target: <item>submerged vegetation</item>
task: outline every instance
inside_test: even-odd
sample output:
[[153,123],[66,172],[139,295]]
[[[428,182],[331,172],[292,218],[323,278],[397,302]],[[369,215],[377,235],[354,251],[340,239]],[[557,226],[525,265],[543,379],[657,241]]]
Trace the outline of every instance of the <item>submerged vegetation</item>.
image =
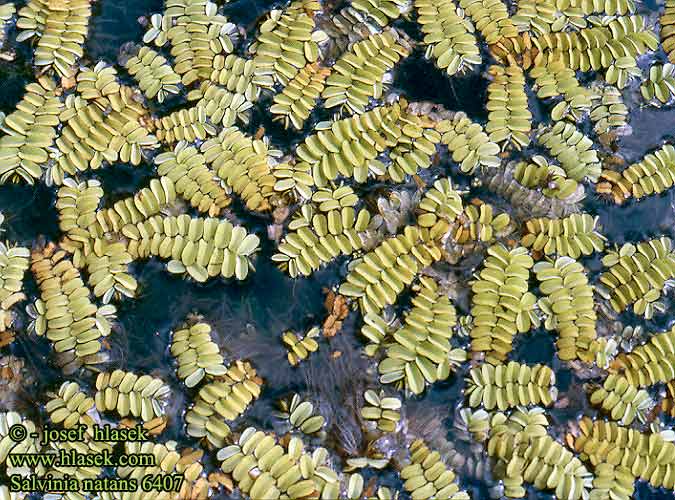
[[[602,225],[595,198],[628,222],[625,210],[672,197],[675,169],[672,123],[636,158],[622,142],[638,131],[637,111],[670,109],[675,103],[675,3],[669,0],[655,12],[631,0],[295,0],[278,3],[247,28],[227,16],[234,4],[204,0],[164,0],[163,10],[140,19],[145,34],[118,47],[115,60],[92,60],[86,47],[99,6],[90,0],[30,0],[0,5],[0,66],[28,69],[24,92],[0,118],[0,190],[47,196],[58,226],[54,235],[16,243],[8,236],[0,251],[0,500],[34,498],[4,485],[11,475],[47,478],[140,478],[147,474],[176,475],[183,481],[175,493],[51,491],[46,500],[119,499],[403,499],[532,498],[533,491],[566,500],[631,498],[642,487],[675,489],[675,332],[669,312],[675,269],[672,229],[615,239]],[[282,323],[261,307],[252,314],[269,318],[265,332],[184,309],[178,289],[187,285],[220,305],[223,286],[240,296],[257,282],[292,305],[296,286],[309,282],[324,286],[326,312]],[[9,454],[70,452],[155,456],[148,467],[14,466]],[[412,60],[432,68],[443,87],[443,103],[411,97],[399,87],[401,66]],[[155,335],[133,309],[153,292],[162,298],[156,314],[181,319]],[[116,443],[94,440],[94,426],[106,424],[121,430],[138,426],[148,433],[142,442]],[[73,429],[81,424],[86,430],[82,443],[42,442],[46,428]],[[142,335],[125,344],[122,326],[135,322]],[[9,430],[19,423],[34,435],[17,443]],[[427,85],[422,74],[412,76],[417,96],[426,94]],[[159,264],[169,274],[154,282],[145,270]],[[465,100],[454,89],[481,81]],[[145,358],[132,366],[125,360],[137,349]],[[1,223],[11,230],[14,214],[6,211]],[[43,381],[36,360],[51,370]],[[537,352],[548,341],[552,355]]]

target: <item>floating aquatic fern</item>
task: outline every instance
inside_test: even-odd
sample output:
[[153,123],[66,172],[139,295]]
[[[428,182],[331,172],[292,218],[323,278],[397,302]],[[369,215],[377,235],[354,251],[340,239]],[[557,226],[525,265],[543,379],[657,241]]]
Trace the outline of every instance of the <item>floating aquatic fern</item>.
[[675,330],[669,331],[652,335],[645,344],[639,345],[629,352],[619,354],[610,366],[610,370],[619,374],[632,385],[639,387],[648,387],[660,383],[669,383],[675,379],[675,347],[673,343],[675,339]]
[[[131,263],[153,257],[165,260],[169,271],[201,282],[220,276],[242,280],[252,271],[261,242],[256,233],[222,218],[231,196],[270,222],[269,237],[280,243],[272,259],[292,277],[310,276],[337,259],[347,261],[340,288],[340,307],[334,297],[326,305],[334,323],[342,323],[351,305],[362,311],[369,367],[348,374],[355,391],[325,394],[311,371],[329,362],[325,377],[337,375],[352,359],[349,345],[338,349],[339,338],[320,341],[333,349],[325,361],[319,353],[319,338],[335,335],[335,325],[283,332],[281,342],[292,367],[281,369],[308,375],[307,393],[280,401],[285,430],[309,435],[314,443],[331,435],[347,465],[339,470],[327,449],[307,446],[292,434],[280,437],[246,427],[245,415],[261,395],[263,382],[252,364],[241,359],[227,364],[209,325],[191,316],[169,336],[178,379],[192,394],[185,414],[186,434],[217,453],[222,472],[210,474],[202,449],[179,449],[174,441],[159,443],[153,439],[166,428],[170,388],[161,378],[121,369],[99,372],[90,396],[85,381],[67,381],[49,394],[41,411],[55,427],[98,424],[102,415],[119,429],[136,425],[136,419],[154,438],[146,442],[124,444],[127,455],[152,454],[157,464],[147,467],[116,467],[112,472],[122,478],[177,474],[184,481],[179,493],[101,492],[101,500],[206,499],[224,493],[254,498],[467,498],[453,469],[471,470],[494,494],[520,499],[526,495],[525,484],[553,492],[558,499],[630,498],[637,478],[674,488],[672,431],[653,424],[648,432],[622,426],[652,421],[654,385],[665,384],[667,394],[659,408],[667,414],[675,395],[675,330],[643,337],[637,329],[606,323],[604,303],[594,303],[593,286],[583,264],[574,259],[604,251],[596,217],[580,212],[585,191],[610,195],[617,203],[668,191],[674,149],[668,143],[620,172],[607,154],[630,129],[627,86],[640,77],[646,102],[667,105],[672,101],[671,65],[658,63],[644,80],[637,60],[658,47],[648,17],[637,14],[633,0],[519,0],[516,6],[498,0],[354,0],[334,11],[314,0],[298,0],[269,12],[250,44],[211,0],[166,0],[163,13],[148,18],[142,47],[127,61],[128,73],[137,80],[128,87],[118,77],[116,66],[93,62],[79,69],[92,6],[89,0],[29,0],[18,15],[19,42],[35,38],[34,66],[41,76],[28,86],[15,111],[0,118],[0,181],[56,184],[59,244],[36,245],[30,255],[40,298],[28,308],[32,330],[50,340],[66,375],[107,362],[114,307],[102,304],[140,294]],[[618,313],[632,305],[634,312],[650,318],[666,306],[659,300],[675,278],[675,262],[668,238],[627,245],[604,255],[597,293]],[[552,367],[509,361],[515,336],[540,325],[556,332],[557,358],[608,374],[586,385],[589,402],[618,423],[581,419],[562,444],[542,409],[556,400],[555,376]],[[432,102],[410,103],[388,91],[396,65],[416,47],[448,78],[474,71],[482,62],[478,34],[488,44],[488,121],[445,110]],[[420,425],[417,410],[373,386],[378,383],[418,395],[447,377],[469,358],[462,346],[469,337],[473,365],[464,374],[464,393],[471,408],[458,408],[453,433],[485,444],[493,471],[451,445],[430,449],[436,419],[433,416]],[[10,425],[22,424],[39,435],[41,429],[16,413],[0,413],[0,463],[7,465],[7,453],[93,453],[113,449],[88,437],[84,443],[54,443],[41,450],[33,438],[17,445],[8,435]],[[27,249],[0,244],[0,330],[12,327],[12,308],[22,297],[23,272],[28,264]],[[152,174],[144,187],[119,198],[94,177],[103,166],[148,164]],[[257,106],[271,103],[268,112],[285,126],[302,132],[294,151],[281,151],[260,124]],[[81,479],[102,477],[104,468],[60,465],[19,472]],[[671,0],[660,19],[662,48],[672,58],[674,37]],[[379,470],[391,465],[400,473],[401,492],[381,486]],[[147,105],[185,92],[187,103],[163,112]],[[0,44],[14,7],[0,6]],[[536,110],[528,105],[531,90],[546,103]],[[0,390],[11,375],[0,359]],[[22,500],[0,485],[0,499]],[[66,492],[65,500],[84,500],[85,492]],[[587,83],[590,70],[606,81]],[[493,194],[464,197],[483,187]],[[475,271],[468,294],[463,280]],[[319,414],[326,402],[335,414]],[[456,317],[470,303],[471,315]]]
[[319,7],[317,3],[300,0],[292,3],[283,10],[274,10],[270,12],[269,17],[260,25],[260,32],[251,49],[254,55],[255,73],[258,77],[271,78],[285,85],[294,79],[302,69],[308,65],[316,63],[319,57],[319,48],[318,43],[326,37],[324,33],[316,29],[314,16]]
[[600,407],[611,416],[612,420],[616,420],[623,425],[630,425],[636,417],[642,422],[645,421],[647,412],[652,409],[655,403],[644,389],[639,389],[633,385],[624,377],[610,374],[605,380],[601,387],[596,388],[589,397],[590,403]]
[[[460,349],[453,349],[450,343],[453,328],[457,322],[455,308],[439,286],[430,278],[422,277],[412,300],[413,307],[405,316],[403,326],[392,333],[384,335],[376,326],[384,321],[372,316],[366,316],[366,320],[371,326],[361,331],[375,345],[380,344],[385,350],[384,357],[378,366],[381,382],[385,384],[395,384],[404,388],[414,394],[419,394],[424,391],[425,386],[447,378],[454,367],[466,358],[466,353]],[[372,347],[366,351],[372,353]]]
[[530,276],[530,270],[535,263],[522,246],[509,250],[499,243],[488,248],[488,254],[483,266],[472,285],[473,292],[471,313],[473,317],[473,326],[470,333],[471,339],[471,351],[478,353],[485,353],[486,358],[490,363],[497,364],[503,361],[512,350],[513,337],[518,333],[526,333],[537,320],[533,310],[536,300],[535,296],[529,292],[527,283]]
[[604,248],[606,238],[596,229],[598,218],[585,214],[573,214],[563,219],[550,219],[546,218],[534,219],[525,222],[524,234],[521,240],[522,245],[548,256],[552,255],[567,256],[577,259],[583,255],[589,255],[596,251],[601,252]]
[[631,304],[636,314],[651,318],[655,312],[663,309],[662,304],[658,301],[667,281],[675,278],[675,254],[672,249],[672,241],[668,238],[667,237],[640,242],[636,244],[628,243],[614,251],[609,252],[603,257],[602,261],[607,270],[600,276],[599,280],[602,286],[599,290],[609,301],[611,306],[617,312],[621,312]]
[[461,245],[471,242],[475,242],[492,243],[496,238],[504,236],[510,232],[509,228],[511,220],[508,214],[503,212],[496,215],[492,205],[484,203],[480,200],[473,200],[472,204],[467,205],[462,213],[458,217],[455,226],[452,230],[454,241]]
[[477,41],[474,34],[474,28],[470,21],[464,17],[464,13],[452,2],[448,0],[437,2],[426,0],[415,0],[414,5],[418,15],[417,21],[424,35],[424,43],[427,47],[426,57],[434,59],[437,66],[451,76],[468,70],[482,62]]
[[397,19],[403,14],[407,12],[410,8],[410,0],[351,0],[351,6],[358,11],[363,12],[375,20],[378,25],[382,27],[386,26],[391,22]]
[[594,124],[594,129],[597,134],[605,134],[611,131],[616,131],[628,129],[628,108],[625,104],[620,90],[611,85],[603,84],[596,84],[592,86],[594,98],[589,117]]
[[259,238],[252,234],[248,234],[243,227],[233,225],[227,221],[211,218],[191,218],[186,215],[175,217],[155,216],[137,224],[125,226],[122,232],[129,238],[128,251],[135,260],[154,256],[171,259],[166,267],[170,272],[179,274],[187,272],[193,279],[201,282],[219,275],[226,278],[235,277],[240,280],[245,279],[253,267],[251,258],[258,248]]
[[[0,336],[12,329],[16,315],[14,308],[21,301],[27,299],[23,291],[24,277],[25,273],[29,266],[30,251],[26,248],[12,245],[8,242],[0,243]],[[2,216],[0,214],[0,224],[2,220]]]
[[122,297],[135,297],[138,286],[136,279],[129,272],[128,266],[133,260],[123,242],[109,242],[102,239],[98,239],[94,242],[92,250],[84,258],[84,264],[88,273],[88,282],[95,296],[102,298],[102,302],[108,304],[113,298],[118,299]]
[[141,418],[145,423],[164,414],[164,406],[171,390],[167,384],[161,379],[145,375],[140,376],[132,372],[127,372],[120,370],[102,373],[96,378],[96,394],[95,399],[97,409],[102,412],[116,411],[122,418],[130,415]]
[[17,27],[21,30],[18,40],[22,41],[34,37],[38,38],[37,44],[34,55],[34,64],[39,67],[53,68],[60,75],[64,77],[73,77],[76,72],[75,65],[83,55],[83,47],[88,33],[89,21],[91,14],[91,5],[89,0],[30,0],[27,5],[19,10],[18,15]]
[[172,146],[179,141],[195,142],[197,140],[204,140],[210,137],[217,135],[217,128],[207,120],[207,114],[204,106],[196,105],[186,109],[182,109],[160,118],[154,118],[150,128],[158,140],[168,146]]
[[[415,174],[419,168],[428,168],[431,164],[431,157],[440,138],[429,121],[406,111],[407,103],[402,100],[390,105],[379,106],[362,114],[332,122],[318,124],[316,133],[308,136],[296,149],[297,161],[310,165],[313,182],[317,187],[324,187],[330,181],[340,177],[352,178],[359,183],[364,183],[370,174],[376,173],[382,176],[386,173],[401,180],[404,173]],[[394,165],[389,168],[376,159],[384,152],[401,144],[412,144],[412,153],[400,155],[399,168]]]
[[364,312],[378,312],[387,305],[394,304],[398,296],[403,290],[405,286],[410,285],[420,270],[441,258],[441,250],[435,242],[427,242],[423,240],[420,229],[414,226],[407,226],[401,235],[384,240],[375,250],[365,254],[363,258],[353,264],[350,271],[340,289],[340,293],[344,295],[357,298],[361,308]]
[[560,257],[552,262],[537,262],[533,268],[543,297],[538,301],[539,308],[546,315],[545,328],[556,330],[559,336],[556,345],[560,359],[566,361],[578,359],[591,363],[599,347],[596,337],[596,314],[594,310],[593,289],[590,285],[584,269],[581,264],[569,257]]
[[[513,209],[522,217],[540,216],[555,217],[563,217],[580,211],[579,202],[584,199],[585,192],[583,186],[575,181],[566,178],[564,171],[557,166],[551,165],[541,156],[541,161],[534,156],[531,163],[521,162],[517,163],[511,162],[501,167],[481,172],[479,178],[486,188],[502,196],[510,202]],[[577,186],[569,193],[571,183]],[[566,195],[561,200],[560,195]]]
[[596,465],[593,471],[595,476],[593,480],[593,489],[590,490],[589,494],[591,498],[601,498],[612,497],[618,500],[629,500],[633,498],[635,478],[631,472],[630,468],[624,465],[615,465],[603,462]]
[[364,113],[371,98],[381,99],[384,90],[383,79],[386,72],[390,71],[400,58],[408,56],[409,48],[399,42],[399,36],[395,30],[388,30],[380,34],[373,34],[368,39],[355,43],[350,50],[341,56],[331,68],[331,74],[327,77],[324,90],[321,95],[325,100],[324,107],[330,108],[339,106],[354,113]]
[[378,393],[372,390],[367,390],[364,395],[366,403],[361,410],[361,416],[365,419],[373,422],[377,429],[383,432],[395,432],[401,419],[401,409],[402,405],[401,400],[395,397],[387,397],[383,390]]
[[[198,496],[205,486],[199,484],[205,466],[200,462],[204,451],[185,449],[179,452],[176,441],[168,441],[164,443],[154,443],[150,441],[142,442],[128,442],[124,444],[124,453],[140,462],[142,456],[153,458],[153,465],[132,467],[128,466],[119,467],[115,470],[120,478],[136,480],[137,487],[136,491],[126,491],[123,498],[118,492],[107,493],[113,497],[108,500],[118,500],[122,498],[130,500],[141,500],[149,494],[140,485],[144,477],[173,477],[181,480],[180,485],[173,494],[182,497]],[[157,498],[161,498],[162,492],[158,493]]]
[[239,56],[232,54],[226,56],[220,55],[216,56],[213,62],[213,70],[209,79],[229,91],[245,96],[248,101],[253,102],[257,101],[261,93],[263,88],[270,88],[273,84],[272,77],[256,74],[257,67],[259,63],[257,59],[245,59]]
[[203,322],[188,322],[174,332],[170,349],[171,354],[175,357],[178,364],[177,375],[184,382],[187,387],[196,387],[204,378],[208,380],[227,374],[227,368],[218,346],[211,337],[212,330],[210,324]]
[[[567,28],[576,29],[587,27],[587,21],[584,14],[588,14],[582,8],[582,2],[570,1],[542,0],[522,0],[517,3],[517,10],[511,18],[520,31],[531,32],[539,36],[554,32],[566,31]],[[588,4],[593,2],[584,2]]]
[[233,41],[235,25],[228,22],[227,18],[217,13],[217,5],[209,1],[178,1],[171,4],[165,13],[164,19],[155,19],[143,40],[147,43],[154,40],[159,47],[167,42],[172,46],[170,52],[174,62],[174,71],[179,74],[184,85],[188,85],[198,80],[210,79],[217,60],[220,55],[230,53],[234,50]]
[[620,473],[627,479],[621,482],[628,483],[627,476],[632,476],[633,480],[628,488],[632,489],[633,483],[637,478],[648,482],[655,487],[663,487],[671,489],[675,486],[675,480],[669,472],[672,467],[675,444],[666,440],[666,436],[659,433],[643,433],[638,430],[622,426],[614,422],[609,422],[598,420],[592,420],[588,417],[584,417],[579,423],[579,432],[574,441],[574,448],[579,452],[582,459],[588,460],[593,464],[603,464],[607,463],[622,466]]
[[525,161],[516,163],[513,168],[513,177],[523,186],[529,188],[540,188],[543,195],[549,198],[554,198],[560,200],[565,200],[574,196],[579,190],[579,185],[574,179],[568,179],[565,171],[557,165],[551,163],[544,157],[540,155],[530,157],[531,163]]
[[603,170],[597,186],[598,192],[609,194],[616,204],[621,204],[632,198],[639,200],[651,195],[663,193],[672,187],[675,182],[675,148],[670,144],[666,144],[659,149],[647,154],[640,161],[630,165],[620,172],[607,169]]
[[507,6],[499,0],[459,0],[459,6],[471,20],[484,38],[487,44],[492,45],[497,43],[508,44],[508,39],[517,36],[517,30],[508,13]]
[[304,334],[300,335],[290,331],[287,331],[282,334],[282,340],[288,352],[287,358],[291,366],[296,366],[302,361],[308,358],[310,354],[318,350],[319,345],[316,339],[320,334],[320,328],[314,327]]
[[292,125],[296,129],[301,130],[309,117],[325,87],[325,81],[330,73],[329,69],[320,67],[317,63],[304,66],[288,83],[281,92],[274,96],[274,103],[270,108],[270,112],[276,115],[275,119],[282,121],[287,129]]
[[110,106],[114,109],[119,110],[119,100],[122,96],[121,91],[122,87],[118,81],[116,67],[108,65],[103,61],[100,61],[92,68],[84,68],[77,74],[76,79],[77,83],[76,90],[84,100],[96,102],[101,108],[106,108]]
[[471,369],[467,381],[466,393],[471,407],[484,406],[486,410],[492,410],[498,407],[502,412],[512,407],[536,405],[551,406],[556,399],[555,376],[552,370],[544,365],[529,366],[512,361],[507,364],[495,366],[485,363],[478,367]]
[[453,113],[452,118],[443,120],[437,123],[436,130],[442,134],[441,143],[447,146],[453,160],[460,165],[460,170],[465,173],[472,173],[479,167],[497,167],[501,162],[498,156],[500,149],[498,145],[492,141],[481,125],[472,121],[462,112]]
[[[41,449],[40,440],[32,436],[31,434],[38,432],[39,428],[33,422],[17,412],[11,411],[4,411],[0,413],[0,464],[4,465],[7,474],[16,474],[27,475],[34,471],[26,467],[16,467],[9,463],[7,459],[10,454],[29,453],[39,453]],[[9,429],[15,425],[22,425],[29,434],[27,439],[17,442],[9,434]],[[7,490],[8,498],[12,499]]]
[[605,25],[582,28],[577,31],[553,33],[534,38],[530,41],[537,51],[533,61],[536,66],[544,66],[553,61],[562,61],[569,69],[585,71],[606,69],[606,81],[621,88],[625,86],[629,78],[639,76],[640,72],[635,59],[649,50],[654,50],[658,44],[657,38],[649,28],[644,17],[636,16],[622,16],[612,19]]
[[579,120],[590,110],[594,96],[592,91],[580,85],[573,70],[567,67],[560,61],[553,61],[546,65],[533,68],[529,73],[531,77],[536,79],[534,87],[539,98],[550,98],[563,97],[551,110],[551,116],[553,120],[569,119],[574,122]]
[[309,435],[318,433],[325,424],[325,418],[319,414],[315,414],[315,405],[309,401],[303,401],[298,394],[294,394],[289,401],[283,399],[280,403],[281,411],[278,415],[289,423],[291,428],[298,430],[304,434]]
[[660,38],[661,44],[665,52],[666,52],[671,63],[675,63],[675,2],[672,0],[666,0],[664,11],[659,20],[661,28],[660,33]]
[[[167,269],[173,273],[187,273],[197,281],[203,281],[219,275],[229,278],[245,279],[253,265],[250,257],[258,250],[259,238],[246,232],[242,226],[234,226],[227,221],[213,218],[192,218],[188,215],[174,216],[158,215],[162,209],[174,202],[177,188],[169,177],[164,176],[150,181],[150,187],[144,188],[133,196],[116,202],[111,208],[95,210],[103,193],[97,180],[78,184],[69,180],[59,191],[57,206],[60,212],[60,227],[69,236],[63,244],[79,258],[88,257],[97,244],[112,249],[108,244],[98,242],[108,236],[114,236],[124,241],[125,250],[120,258],[135,260],[154,256],[170,259]],[[136,287],[124,285],[131,282],[127,276],[115,276],[127,290]]]
[[139,49],[137,54],[129,58],[126,62],[125,66],[130,75],[138,82],[139,87],[150,100],[156,98],[158,102],[162,103],[169,94],[178,94],[179,90],[178,84],[181,82],[181,78],[174,70],[165,58],[149,47],[144,46]]
[[[99,169],[105,162],[113,164],[119,161],[130,163],[135,166],[140,165],[144,154],[158,147],[157,138],[141,125],[141,120],[147,116],[148,111],[133,100],[128,87],[120,87],[116,93],[107,95],[102,101],[89,102],[82,97],[73,95],[66,97],[65,107],[58,119],[65,125],[56,141],[58,149],[57,162],[49,170],[49,176],[52,182],[59,185],[63,184],[65,176],[89,170]],[[110,111],[107,107],[111,105],[115,106]],[[117,100],[117,105],[113,104],[112,99]]]
[[226,422],[234,420],[245,412],[250,404],[259,397],[263,381],[257,375],[255,368],[248,362],[238,360],[227,367],[227,372],[216,380],[209,382],[201,387],[193,403],[185,415],[188,435],[199,438],[204,438],[214,446],[222,446],[226,437],[230,434],[230,429]]
[[497,477],[503,480],[505,494],[510,497],[521,498],[525,496],[524,483],[530,483],[540,490],[554,490],[557,498],[566,498],[575,500],[585,498],[592,484],[593,476],[579,458],[557,441],[547,434],[549,423],[541,408],[523,409],[516,409],[510,416],[500,413],[495,414],[491,421],[492,427],[488,444],[488,454],[496,459],[495,472]]
[[215,173],[206,166],[206,158],[194,146],[190,146],[185,142],[179,142],[173,152],[163,153],[154,158],[158,175],[167,177],[174,183],[176,194],[184,198],[200,212],[216,217],[230,202],[229,196],[217,180]]
[[243,93],[238,92],[236,88],[232,91],[208,80],[203,82],[198,88],[188,92],[188,100],[196,102],[195,108],[197,122],[192,123],[202,123],[204,127],[208,126],[207,133],[213,125],[222,125],[226,127],[232,126],[238,121],[244,124],[249,124],[251,111],[254,103]]
[[488,85],[488,102],[486,106],[488,112],[488,121],[485,130],[489,135],[491,141],[501,144],[503,149],[510,144],[517,149],[527,147],[530,142],[529,134],[531,130],[532,116],[528,108],[527,97],[525,90],[525,75],[520,67],[512,65],[505,68],[498,65],[493,65],[487,70],[493,81]]
[[111,333],[111,320],[114,316],[115,308],[109,305],[100,307],[90,301],[90,291],[85,285],[80,274],[64,251],[51,243],[42,249],[33,249],[31,256],[31,268],[40,290],[41,298],[35,305],[33,329],[39,335],[45,335],[52,343],[57,355],[57,361],[66,374],[72,373],[82,366],[95,366],[107,360],[102,340]]
[[579,131],[574,125],[568,122],[558,121],[551,127],[542,127],[537,136],[537,141],[555,157],[568,177],[577,181],[581,181],[585,179],[596,182],[601,172],[601,165],[596,150],[592,149],[593,141]]
[[14,182],[21,181],[32,184],[41,177],[49,156],[49,149],[52,145],[57,135],[56,129],[60,121],[59,114],[64,106],[56,93],[56,87],[53,81],[47,77],[41,77],[37,82],[29,83],[26,87],[26,92],[13,113],[6,116],[0,114],[0,128],[6,135],[0,137],[0,160],[3,164],[0,168],[0,183]]
[[347,296],[358,298],[362,310],[367,313],[379,312],[384,307],[395,303],[397,297],[414,279],[417,273],[442,257],[440,243],[441,238],[460,212],[462,205],[461,199],[448,179],[440,179],[435,182],[433,188],[429,190],[420,204],[421,213],[419,217],[417,226],[406,226],[401,234],[386,239],[361,258],[352,262],[346,280],[340,287],[340,293]]
[[[302,441],[297,438],[292,438],[282,446],[273,435],[269,435],[250,427],[243,431],[234,444],[221,449],[218,453],[217,457],[224,472],[230,474],[241,490],[252,498],[279,498],[283,493],[290,498],[303,498],[316,492],[320,495],[329,498],[339,495],[340,489],[338,474],[329,466],[327,449],[318,448],[313,452],[305,451]],[[261,473],[252,479],[247,472],[255,467]]]
[[271,258],[280,264],[293,277],[300,275],[306,276],[317,270],[321,264],[331,262],[341,254],[349,255],[363,247],[359,233],[366,229],[370,220],[370,213],[365,209],[355,209],[358,198],[351,188],[345,186],[334,190],[321,189],[315,192],[312,197],[313,204],[304,205],[289,224],[290,231],[283,239],[279,246],[279,252]]
[[640,90],[644,99],[651,104],[658,106],[668,104],[675,96],[675,66],[672,64],[659,65],[655,64],[649,68],[649,78],[641,85]]
[[223,129],[221,133],[201,145],[200,150],[203,154],[206,163],[224,183],[242,198],[250,210],[262,211],[270,208],[269,199],[272,195],[275,182],[271,169],[275,162],[274,157],[276,153],[264,140],[250,138],[234,127]]
[[81,424],[90,427],[95,423],[91,416],[91,412],[95,405],[94,399],[81,390],[79,385],[75,382],[64,382],[59,388],[58,393],[52,395],[52,397],[45,406],[47,412],[52,423],[62,426],[67,429]]
[[401,478],[404,482],[403,486],[406,491],[410,493],[412,499],[419,500],[426,498],[445,498],[455,500],[466,500],[470,498],[467,492],[461,490],[456,481],[455,472],[444,463],[439,452],[431,449],[422,440],[418,439],[411,443],[409,450],[410,456],[400,471]]
[[0,8],[0,48],[1,50],[6,40],[7,30],[10,21],[13,17],[16,11],[15,3],[4,3]]

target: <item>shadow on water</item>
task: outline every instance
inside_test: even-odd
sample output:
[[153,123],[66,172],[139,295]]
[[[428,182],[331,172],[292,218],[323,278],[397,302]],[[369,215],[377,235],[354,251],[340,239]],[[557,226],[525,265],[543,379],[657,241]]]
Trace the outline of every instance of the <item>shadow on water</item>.
[[473,119],[483,121],[487,120],[487,112],[484,105],[487,93],[487,80],[479,73],[474,72],[460,77],[449,77],[443,72],[438,70],[431,61],[424,58],[423,54],[416,51],[400,63],[396,72],[393,86],[401,90],[403,95],[410,101],[431,101],[442,105],[447,109],[453,111],[463,111]]
[[[675,236],[675,194],[670,190],[661,195],[648,197],[638,202],[632,201],[620,206],[605,202],[593,194],[589,194],[585,203],[585,209],[599,216],[599,224],[610,242],[621,244],[627,241],[634,241],[659,235]],[[633,112],[629,122],[633,133],[619,139],[620,153],[627,165],[639,161],[645,154],[660,147],[663,142],[675,135],[675,110],[661,110],[650,108],[643,108]]]
[[1,238],[30,247],[40,237],[44,237],[49,241],[55,241],[59,238],[58,221],[58,215],[54,207],[55,199],[55,193],[53,189],[47,187],[41,183],[35,186],[29,186],[20,184],[0,186],[0,210],[6,219],[2,227],[3,231]]
[[[142,369],[148,366],[160,365],[169,341],[169,331],[183,322],[188,314],[196,313],[212,324],[218,335],[219,342],[231,358],[261,358],[261,354],[278,347],[279,352],[284,353],[280,340],[281,333],[286,329],[302,330],[312,317],[316,318],[323,308],[321,285],[314,281],[292,282],[261,256],[258,260],[257,271],[244,283],[227,283],[217,280],[202,285],[187,281],[166,271],[164,263],[155,261],[137,265],[137,275],[142,288],[137,299],[123,303],[119,309],[120,346],[126,354],[125,364],[134,369]],[[260,370],[273,374],[274,366],[268,366],[264,359],[258,359]]]
[[91,61],[97,61],[102,59],[110,63],[116,61],[121,46],[130,41],[140,41],[145,31],[138,21],[139,17],[162,11],[163,5],[163,0],[135,0],[131,1],[117,0],[100,0],[93,3],[93,13],[86,48],[86,53]]

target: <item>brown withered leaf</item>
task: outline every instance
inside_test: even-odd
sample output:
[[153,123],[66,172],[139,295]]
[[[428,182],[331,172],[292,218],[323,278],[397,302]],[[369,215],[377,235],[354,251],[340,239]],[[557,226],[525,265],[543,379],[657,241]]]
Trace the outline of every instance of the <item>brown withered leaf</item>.
[[71,89],[75,87],[77,83],[76,79],[74,76],[70,77],[65,77],[65,76],[61,78],[61,85],[65,90]]
[[0,349],[9,345],[14,341],[15,337],[14,332],[10,331],[3,331],[5,332],[0,332]]
[[343,324],[343,320],[348,316],[349,310],[346,297],[338,294],[331,290],[323,289],[327,295],[324,304],[328,314],[323,324],[323,333],[325,337],[334,337],[341,329]]
[[145,423],[144,426],[149,432],[149,434],[154,436],[162,433],[166,429],[168,422],[168,418],[165,416],[159,416]]
[[377,478],[375,477],[371,477],[366,486],[364,489],[364,494],[365,498],[374,498],[375,496],[377,485]]
[[574,437],[571,433],[567,433],[565,436],[565,441],[568,447],[572,449],[574,449]]
[[[143,423],[143,428],[148,431],[149,435],[155,436],[159,435],[165,430],[168,423],[168,418],[165,416],[160,416],[152,419],[147,422]],[[136,426],[138,422],[134,419],[130,418],[125,418],[120,421],[120,427],[132,428]]]
[[186,498],[189,500],[205,500],[209,498],[209,494],[208,496],[210,486],[206,478],[200,478],[195,482],[190,491],[190,495]]
[[279,206],[274,209],[272,213],[273,219],[276,224],[281,224],[289,217],[290,211],[287,206]]
[[603,159],[603,167],[618,170],[626,166],[626,160],[622,157],[618,155],[609,155]]
[[9,382],[21,377],[21,371],[24,366],[24,362],[22,359],[16,358],[10,355],[8,356],[0,357],[0,382]]
[[208,475],[208,480],[209,484],[212,488],[217,489],[222,486],[230,494],[234,489],[234,484],[231,476],[222,472],[218,471],[219,472],[213,472]]
[[132,418],[124,418],[119,421],[119,426],[123,428],[134,428],[137,424],[136,420]]
[[669,398],[665,398],[661,401],[660,405],[656,405],[656,408],[660,408],[660,411],[671,416],[671,417],[675,416],[675,401]]
[[616,151],[616,145],[618,134],[614,131],[609,131],[598,135],[599,142],[606,148],[613,150],[611,151]]
[[204,455],[204,451],[201,449],[186,448],[181,451],[181,457],[179,463],[187,465],[191,463],[200,461]]

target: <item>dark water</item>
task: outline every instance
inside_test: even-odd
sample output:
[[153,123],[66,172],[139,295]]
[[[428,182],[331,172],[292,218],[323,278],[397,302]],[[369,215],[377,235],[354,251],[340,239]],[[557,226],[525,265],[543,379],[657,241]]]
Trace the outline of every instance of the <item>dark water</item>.
[[[274,424],[269,415],[278,397],[318,384],[323,377],[338,384],[336,392],[358,383],[349,376],[369,381],[373,378],[360,354],[361,344],[355,333],[361,322],[353,312],[338,338],[321,341],[320,351],[299,369],[290,368],[279,336],[286,328],[301,332],[325,317],[323,288],[338,284],[343,270],[338,262],[306,279],[291,280],[269,261],[275,245],[266,238],[267,219],[250,217],[240,210],[234,212],[245,220],[247,228],[259,235],[264,244],[256,264],[256,271],[244,284],[216,280],[202,285],[170,275],[161,262],[134,263],[132,269],[141,287],[138,299],[123,301],[118,307],[118,324],[111,338],[113,346],[113,366],[161,375],[174,388],[172,426],[163,436],[188,443],[181,430],[181,411],[188,396],[175,377],[171,358],[167,352],[171,330],[192,313],[201,314],[218,334],[218,342],[228,359],[250,358],[265,381],[263,396],[246,416],[246,423],[270,427]],[[485,121],[486,80],[478,72],[461,78],[448,79],[417,52],[398,67],[394,87],[412,100],[433,100],[453,110],[464,110],[474,119]],[[59,237],[54,190],[41,185],[33,186],[0,186],[0,209],[6,217],[4,238],[29,247],[38,240],[57,241]],[[603,232],[611,242],[621,243],[663,234],[674,237],[675,212],[671,193],[618,207],[608,205],[590,194],[586,202],[587,211],[599,215]],[[115,62],[120,46],[129,41],[139,41],[144,31],[136,19],[162,10],[162,0],[99,0],[95,5],[87,51],[90,60]],[[675,111],[644,109],[632,113],[633,134],[621,140],[621,152],[629,164],[675,133]],[[517,339],[513,358],[521,361],[545,363],[556,368],[561,395],[580,391],[580,381],[575,373],[556,360],[552,336],[541,328]],[[462,371],[422,395],[406,402],[406,409],[420,420],[432,415],[450,416],[462,400]],[[58,387],[64,378],[52,365],[46,341],[22,335],[11,348],[39,372],[32,396],[40,403],[45,390]],[[15,63],[0,63],[0,111],[11,112],[32,75],[26,50],[19,46]],[[134,167],[119,165],[97,172],[109,199],[116,199],[143,187],[153,175],[151,166]],[[239,0],[225,4],[225,14],[237,24],[252,30],[257,20],[279,2]],[[301,135],[283,132],[278,125],[271,124],[264,112],[256,110],[249,133],[263,123],[274,144],[288,151]],[[656,491],[645,484],[638,484],[636,498],[674,498],[671,492]],[[574,419],[581,409],[573,407],[566,411],[552,410],[553,420]],[[346,375],[326,375],[334,352],[342,354],[337,363]],[[647,323],[647,329],[667,326],[673,320],[670,313]],[[473,492],[473,498],[485,498],[485,486],[467,481],[464,485]],[[585,261],[594,274],[599,271],[598,257]],[[530,488],[528,498],[551,498]],[[28,295],[36,296],[35,286],[28,277]],[[92,383],[91,377],[76,378],[84,386]]]

